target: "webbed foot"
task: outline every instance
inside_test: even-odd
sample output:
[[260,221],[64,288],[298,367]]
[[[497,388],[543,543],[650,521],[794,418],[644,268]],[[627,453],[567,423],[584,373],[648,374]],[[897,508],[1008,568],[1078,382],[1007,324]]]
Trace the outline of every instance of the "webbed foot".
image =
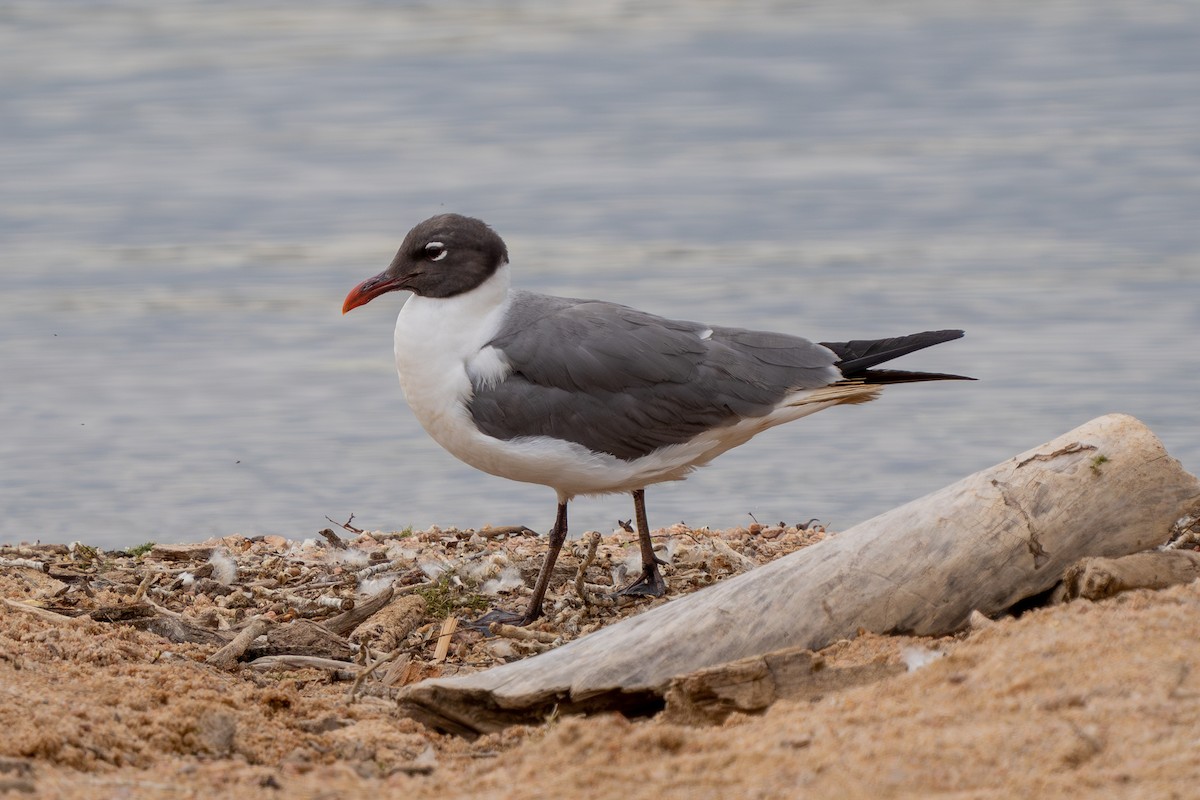
[[666,594],[666,584],[659,571],[657,563],[652,563],[642,571],[641,576],[628,586],[615,592],[613,596],[633,596],[660,597]]

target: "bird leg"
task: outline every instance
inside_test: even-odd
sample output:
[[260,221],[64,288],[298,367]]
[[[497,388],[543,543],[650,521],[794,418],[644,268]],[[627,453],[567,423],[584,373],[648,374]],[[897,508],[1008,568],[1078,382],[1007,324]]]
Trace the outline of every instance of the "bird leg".
[[658,568],[659,563],[666,564],[655,555],[647,521],[643,488],[632,492],[635,508],[635,516],[641,553],[642,569],[640,576],[633,583],[617,592],[617,596],[641,596],[660,597],[666,593],[666,585]]
[[549,535],[549,546],[543,561],[528,608],[523,618],[518,624],[527,625],[543,615],[542,605],[556,560],[565,541],[567,533],[567,502],[559,502],[557,509],[557,514],[555,523]]
[[540,569],[529,605],[524,615],[498,610],[491,611],[470,623],[469,627],[486,631],[492,622],[524,626],[530,624],[543,615],[543,602],[555,563],[566,538],[567,532],[567,502],[559,502],[557,510],[557,515],[555,523],[549,534],[549,546]]

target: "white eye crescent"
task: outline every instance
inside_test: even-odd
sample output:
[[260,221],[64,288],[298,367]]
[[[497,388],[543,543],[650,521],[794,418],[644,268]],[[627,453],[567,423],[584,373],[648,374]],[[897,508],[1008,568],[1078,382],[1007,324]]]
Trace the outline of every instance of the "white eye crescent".
[[448,251],[442,242],[438,241],[434,241],[426,244],[424,248],[425,254],[429,257],[431,261],[439,261],[446,257]]

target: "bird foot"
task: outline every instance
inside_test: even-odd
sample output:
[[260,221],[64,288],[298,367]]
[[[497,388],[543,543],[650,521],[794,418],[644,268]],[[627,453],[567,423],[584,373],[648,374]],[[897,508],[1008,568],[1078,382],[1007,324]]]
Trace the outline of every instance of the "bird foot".
[[614,593],[616,597],[629,596],[661,597],[666,594],[667,587],[655,562],[648,567],[644,567],[640,577],[630,585]]
[[465,623],[466,628],[480,631],[486,635],[491,635],[490,627],[493,623],[511,625],[519,627],[524,627],[536,620],[540,614],[535,615],[523,614],[496,609],[486,613],[474,620]]

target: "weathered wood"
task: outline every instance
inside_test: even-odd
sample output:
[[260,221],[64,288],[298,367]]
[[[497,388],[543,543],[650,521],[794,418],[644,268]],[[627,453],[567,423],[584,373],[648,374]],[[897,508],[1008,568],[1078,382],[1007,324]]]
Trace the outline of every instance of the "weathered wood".
[[1119,558],[1086,558],[1069,568],[1064,575],[1061,600],[1077,599],[1100,600],[1134,589],[1161,589],[1200,578],[1200,553],[1188,550],[1166,550],[1137,553]]
[[206,663],[212,666],[227,670],[233,669],[241,657],[257,637],[266,632],[271,626],[271,622],[263,617],[255,617],[247,626],[235,636],[233,640],[215,652],[206,659]]
[[458,626],[458,618],[454,616],[450,616],[445,619],[441,628],[435,650],[434,659],[434,663],[439,663],[445,661],[452,639],[454,633]]
[[786,699],[814,700],[828,693],[877,681],[904,672],[906,668],[901,664],[874,663],[843,667],[830,667],[822,656],[804,648],[790,648],[785,650],[710,667],[672,679],[665,693],[666,717],[671,722],[686,724],[709,724],[722,722],[731,712],[754,713],[763,711],[777,700]]
[[150,558],[163,561],[204,561],[210,558],[215,549],[215,545],[199,544],[155,544],[149,554]]
[[347,547],[346,543],[331,529],[324,529],[319,532],[321,536],[325,538],[330,545],[335,549],[346,549]]
[[129,604],[106,605],[88,612],[88,616],[99,622],[118,623],[129,623],[135,620],[153,617],[158,615],[158,611],[147,603],[131,603]]
[[389,603],[394,595],[394,588],[389,585],[384,589],[351,609],[324,621],[323,625],[332,632],[343,636],[347,635],[370,617]]
[[1085,556],[1123,556],[1164,543],[1175,520],[1200,505],[1200,481],[1187,473],[1143,424],[1126,415],[1109,415],[1094,420],[1054,440],[767,565],[652,610],[537,657],[463,677],[430,680],[405,689],[400,701],[406,712],[434,727],[470,735],[542,718],[555,706],[561,713],[623,707],[632,711],[652,709],[673,677],[718,664],[794,647],[818,650],[861,629],[879,633],[945,634],[963,628],[974,609],[992,615],[1053,587],[1067,567]]
[[295,655],[316,657],[347,661],[353,658],[354,652],[344,638],[330,631],[319,623],[303,619],[296,619],[287,623],[274,626],[266,632],[265,643],[253,643],[246,648],[240,660],[252,660],[262,657],[277,655]]
[[42,608],[6,598],[0,597],[0,604],[12,610],[34,616],[46,622],[57,624],[78,624],[86,620],[56,612],[52,610]]
[[271,655],[261,657],[249,662],[244,666],[261,671],[293,669],[316,669],[330,671],[337,680],[354,680],[361,668],[356,664],[344,661],[304,655]]
[[7,568],[17,568],[32,569],[38,572],[47,572],[47,565],[45,561],[22,558],[8,558],[0,557],[0,567]]
[[419,626],[426,612],[426,601],[420,595],[411,595],[398,598],[356,628],[349,636],[351,640],[361,644],[368,644],[375,649],[389,651],[401,646],[410,633]]
[[136,619],[126,622],[132,627],[155,634],[175,643],[185,642],[223,646],[235,637],[232,633],[206,628],[182,616],[169,616],[161,613],[156,616]]

